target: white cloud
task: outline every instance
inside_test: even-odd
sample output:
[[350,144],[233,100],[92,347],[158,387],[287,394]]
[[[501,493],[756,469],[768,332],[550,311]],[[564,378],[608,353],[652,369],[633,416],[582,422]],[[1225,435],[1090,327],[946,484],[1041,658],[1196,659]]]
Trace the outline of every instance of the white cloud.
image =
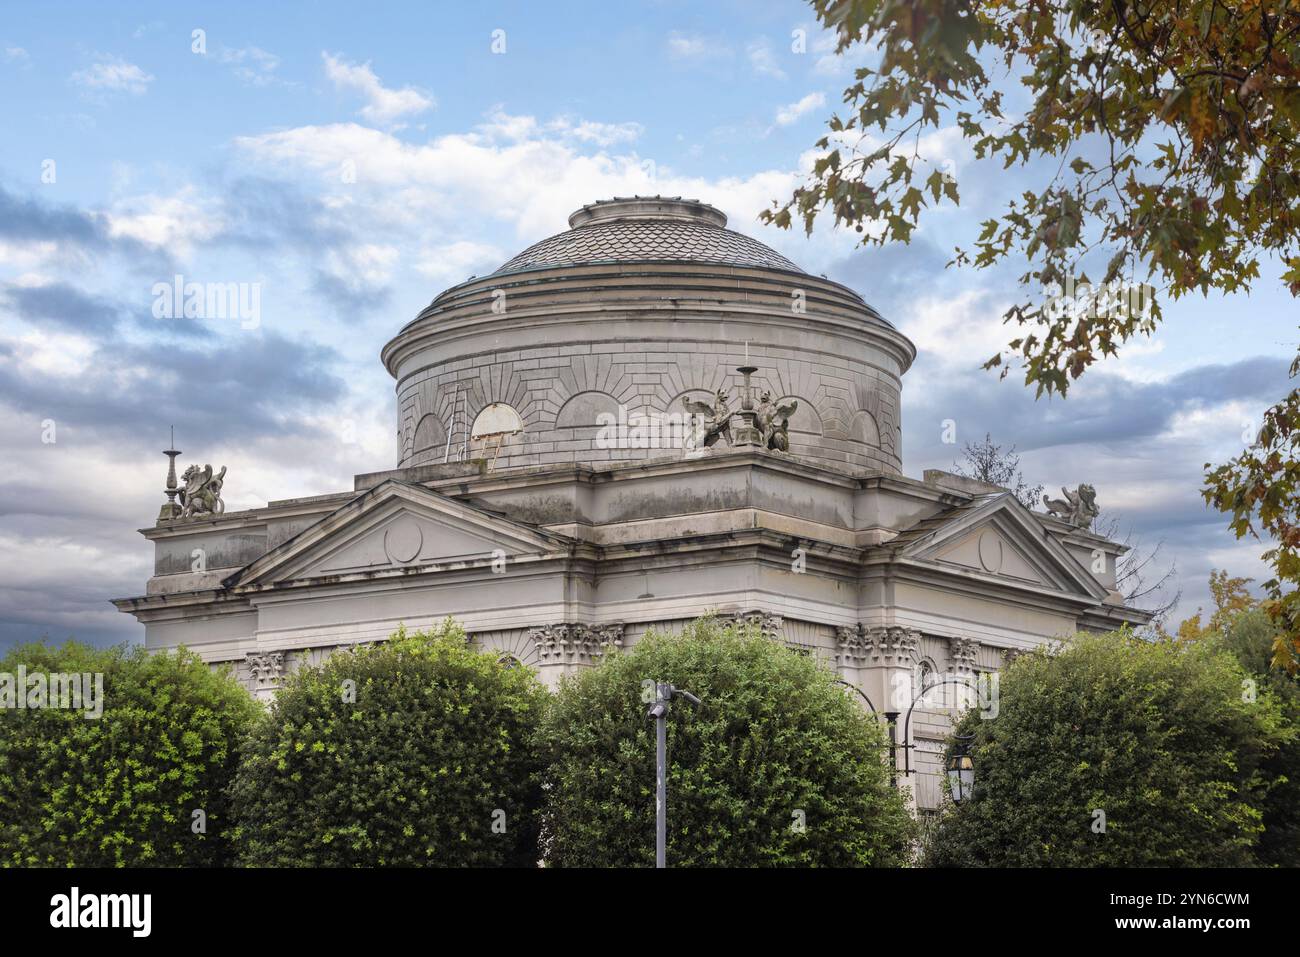
[[821,91],[808,94],[796,102],[778,109],[775,118],[777,125],[784,126],[791,125],[807,114],[825,106],[826,100],[825,96]]
[[13,362],[17,367],[55,377],[70,377],[80,375],[88,370],[97,348],[96,343],[82,336],[48,331],[33,331],[18,336],[6,337],[3,341],[9,353],[8,358],[0,359],[0,366]]
[[101,55],[93,65],[86,69],[74,72],[70,77],[70,81],[89,90],[102,90],[140,95],[146,92],[149,85],[156,79],[136,65],[114,56]]
[[672,58],[684,60],[711,57],[721,57],[730,55],[730,48],[723,43],[715,41],[698,34],[689,34],[674,30],[668,37],[667,44],[669,54]]
[[281,63],[279,57],[256,46],[251,46],[237,49],[222,48],[219,57],[221,63],[231,66],[235,76],[254,86],[265,86],[275,82],[278,78],[275,73]]
[[786,79],[786,74],[777,62],[767,39],[751,42],[747,48],[747,53],[752,69],[758,74],[781,80]]
[[891,317],[916,346],[919,353],[942,368],[969,370],[1004,347],[1008,334],[999,320],[1006,309],[993,303],[987,290],[980,288],[969,288],[950,296],[918,295],[915,300],[902,302],[900,315]]
[[487,121],[475,127],[476,133],[500,141],[521,141],[548,135],[560,138],[567,138],[599,146],[607,146],[639,139],[645,128],[637,122],[608,123],[587,120],[571,116],[560,116],[543,123],[533,116],[507,114],[498,106],[488,112]]
[[[287,169],[308,170],[326,179],[336,179],[341,162],[357,157],[360,174],[357,186],[373,193],[364,204],[369,215],[381,206],[406,225],[418,222],[423,230],[436,221],[443,230],[454,229],[466,239],[481,239],[487,230],[482,217],[511,224],[522,241],[532,241],[559,230],[570,212],[596,199],[635,194],[683,195],[702,198],[727,211],[738,229],[757,235],[776,246],[808,248],[802,236],[758,226],[754,218],[776,197],[790,193],[798,178],[797,171],[762,171],[743,178],[708,179],[678,175],[670,168],[650,163],[634,152],[611,153],[585,135],[582,121],[539,121],[533,117],[507,117],[495,113],[489,123],[473,132],[442,135],[422,144],[410,144],[388,133],[351,123],[304,127],[235,139],[235,147],[256,161],[283,174]],[[469,210],[478,218],[467,225],[463,211]]]
[[387,285],[400,258],[400,253],[397,248],[389,245],[367,243],[353,246],[330,250],[324,258],[324,270],[344,288],[354,293],[361,294]]
[[561,118],[554,129],[581,141],[601,146],[606,146],[624,142],[630,142],[639,138],[644,129],[639,123],[631,122],[612,124],[586,120],[574,122]]
[[484,275],[511,257],[494,245],[472,241],[457,241],[438,246],[427,246],[421,249],[415,268],[420,273],[443,284],[451,285],[464,281],[471,275]]
[[874,68],[880,60],[880,46],[871,46],[861,43],[853,43],[840,52],[836,52],[838,40],[837,34],[832,31],[823,31],[814,38],[811,47],[812,53],[817,56],[813,68],[813,73],[819,76],[844,79],[851,77],[856,69],[865,66]]
[[348,90],[361,94],[367,101],[366,105],[359,111],[359,115],[369,122],[380,125],[388,125],[400,117],[425,111],[437,105],[433,98],[425,95],[414,88],[391,89],[384,86],[369,64],[351,64],[326,52],[322,52],[327,77],[341,90]]
[[4,56],[7,61],[25,64],[31,60],[26,50],[21,47],[15,46],[8,46],[4,48]]
[[118,199],[107,213],[109,236],[130,238],[149,245],[184,253],[194,244],[210,240],[224,231],[224,222],[212,199],[199,197],[195,189],[187,187],[171,195],[144,194]]
[[[0,240],[0,264],[24,271],[36,269],[55,264],[55,257],[67,251],[61,251],[58,244],[52,241],[25,242],[17,243]],[[66,265],[66,259],[62,262]]]

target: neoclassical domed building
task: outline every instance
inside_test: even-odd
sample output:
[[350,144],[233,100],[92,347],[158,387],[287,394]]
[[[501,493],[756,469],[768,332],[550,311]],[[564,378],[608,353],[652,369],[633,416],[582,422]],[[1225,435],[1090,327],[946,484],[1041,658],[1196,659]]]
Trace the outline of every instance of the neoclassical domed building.
[[[675,198],[640,197],[592,203],[572,214],[566,230],[525,249],[494,272],[443,291],[381,350],[396,384],[396,467],[356,476],[353,489],[234,512],[220,510],[221,473],[193,470],[181,484],[171,476],[160,520],[142,533],[155,545],[155,571],[142,596],[115,602],[144,623],[150,649],[186,644],[211,662],[230,662],[253,691],[269,696],[287,671],[348,645],[384,639],[401,624],[418,629],[450,615],[463,623],[475,644],[538,670],[548,684],[655,629],[673,629],[706,612],[752,621],[774,640],[825,660],[880,713],[906,713],[921,682],[995,671],[1011,656],[1058,635],[1146,621],[1114,591],[1115,561],[1124,548],[1087,530],[1094,512],[1086,485],[1049,515],[1027,509],[1005,490],[939,471],[906,478],[901,457],[901,380],[916,355],[912,343],[848,287],[807,273],[764,244],[728,228],[725,214],[707,204]],[[921,706],[907,725],[917,803],[933,807],[945,717]]]

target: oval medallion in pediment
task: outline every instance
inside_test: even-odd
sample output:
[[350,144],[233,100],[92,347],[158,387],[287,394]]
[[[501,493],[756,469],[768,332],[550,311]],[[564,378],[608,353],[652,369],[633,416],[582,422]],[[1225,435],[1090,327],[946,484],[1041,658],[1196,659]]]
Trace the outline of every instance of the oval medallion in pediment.
[[423,533],[418,523],[410,518],[405,518],[397,520],[385,530],[384,539],[385,554],[391,563],[398,565],[408,564],[416,559],[423,545]]

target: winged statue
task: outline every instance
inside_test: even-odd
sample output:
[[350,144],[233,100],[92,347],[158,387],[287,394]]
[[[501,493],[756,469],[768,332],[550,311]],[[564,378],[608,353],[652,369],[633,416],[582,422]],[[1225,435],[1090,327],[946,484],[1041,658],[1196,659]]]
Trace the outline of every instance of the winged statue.
[[188,466],[182,477],[186,487],[178,493],[182,508],[179,518],[189,518],[204,515],[218,515],[224,512],[225,505],[221,498],[221,492],[227,468],[223,466],[219,473],[214,474],[212,465],[208,464],[201,469],[196,465]]
[[759,424],[764,436],[766,447],[772,451],[789,452],[789,420],[798,409],[798,401],[792,398],[785,404],[774,403],[770,391],[764,391],[760,397],[759,414]]
[[697,416],[703,423],[702,433],[697,432],[695,446],[712,447],[720,437],[726,438],[728,445],[732,444],[730,425],[732,415],[726,390],[719,389],[716,393],[712,403],[695,401],[687,397],[682,398],[683,407],[693,416]]
[[1076,492],[1062,486],[1063,499],[1053,499],[1043,495],[1043,500],[1047,513],[1080,527],[1088,527],[1100,512],[1096,504],[1096,492],[1092,485],[1084,483],[1079,485]]

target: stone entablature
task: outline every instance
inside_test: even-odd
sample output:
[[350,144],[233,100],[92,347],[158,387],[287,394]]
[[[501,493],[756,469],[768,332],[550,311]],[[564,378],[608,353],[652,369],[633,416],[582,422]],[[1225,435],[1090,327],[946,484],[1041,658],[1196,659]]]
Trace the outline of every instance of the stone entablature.
[[[800,617],[835,627],[876,616],[873,596],[890,587],[898,612],[915,616],[937,602],[959,608],[969,632],[1025,646],[1085,623],[1090,627],[1143,622],[1142,614],[1104,601],[1109,584],[1104,577],[1087,587],[1088,570],[1071,558],[1074,545],[1108,549],[1108,568],[1123,548],[1035,515],[1000,496],[969,497],[897,476],[851,476],[774,453],[754,451],[599,470],[563,467],[500,475],[462,474],[407,487],[385,476],[366,477],[366,491],[287,502],[198,522],[163,524],[143,532],[157,545],[157,568],[187,567],[195,546],[244,559],[243,567],[155,576],[143,597],[118,600],[118,608],[136,614],[147,626],[151,646],[184,643],[230,658],[270,639],[300,647],[327,632],[382,638],[387,623],[452,613],[480,630],[489,618],[500,627],[539,627],[577,596],[600,617],[629,621],[690,617],[727,604],[801,610]],[[977,538],[996,526],[999,534],[1022,536],[1015,548],[1039,550],[1038,563],[1060,569],[1038,584],[952,562],[936,530],[900,550],[890,543],[908,539],[898,532],[925,522],[941,532],[947,515]],[[285,571],[295,582],[279,585],[263,556],[312,539],[326,543],[373,526],[378,537],[355,569]],[[397,522],[408,510],[425,511],[424,552],[409,567],[394,565],[388,526],[365,504],[379,494]],[[464,528],[479,527],[484,551],[447,561],[431,551],[447,536],[437,528],[452,518]],[[492,573],[493,548],[509,542],[506,575]],[[1007,602],[1024,610],[984,625],[976,623]],[[305,589],[308,600],[289,606],[276,596],[285,588]],[[865,633],[857,653],[848,640],[841,654],[865,654]],[[794,553],[800,553],[803,573],[791,573]],[[310,597],[327,589],[334,593],[327,604]],[[408,489],[395,499],[384,489]],[[529,606],[510,609],[522,596]],[[355,613],[358,625],[341,624]]]

